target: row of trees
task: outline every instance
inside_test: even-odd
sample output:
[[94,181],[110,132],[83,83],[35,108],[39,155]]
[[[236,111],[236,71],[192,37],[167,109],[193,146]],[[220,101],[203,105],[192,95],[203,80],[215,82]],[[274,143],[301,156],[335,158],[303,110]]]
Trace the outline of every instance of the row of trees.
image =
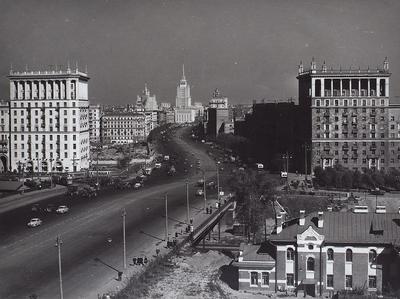
[[387,171],[370,170],[370,169],[363,172],[356,170],[350,170],[340,165],[334,165],[336,166],[323,169],[320,167],[316,167],[314,171],[315,175],[314,184],[315,182],[318,186],[351,189],[361,189],[382,188],[386,188],[400,190],[400,171],[396,169],[391,169]]

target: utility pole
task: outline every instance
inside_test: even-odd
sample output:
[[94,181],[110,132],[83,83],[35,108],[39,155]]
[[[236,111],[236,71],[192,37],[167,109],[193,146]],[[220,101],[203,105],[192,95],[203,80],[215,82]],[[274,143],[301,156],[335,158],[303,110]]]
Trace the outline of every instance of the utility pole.
[[219,163],[218,161],[216,167],[217,165],[217,193],[218,207],[220,207],[220,190],[219,175]]
[[203,170],[203,186],[204,202],[204,212],[206,213],[207,206],[206,193],[206,184],[205,177],[205,173]]
[[168,228],[168,203],[167,192],[165,195],[165,220],[166,218],[165,227],[165,239],[168,243],[169,239]]
[[190,222],[190,214],[189,197],[189,183],[187,179],[186,181],[186,199],[187,215],[187,222],[188,226]]
[[126,211],[124,207],[122,214],[123,224],[123,264],[125,270],[127,266],[126,265]]
[[55,245],[58,249],[58,259],[59,277],[60,295],[60,299],[63,299],[63,294],[62,277],[61,259],[61,250],[62,240],[60,236],[57,236],[56,241],[56,245]]

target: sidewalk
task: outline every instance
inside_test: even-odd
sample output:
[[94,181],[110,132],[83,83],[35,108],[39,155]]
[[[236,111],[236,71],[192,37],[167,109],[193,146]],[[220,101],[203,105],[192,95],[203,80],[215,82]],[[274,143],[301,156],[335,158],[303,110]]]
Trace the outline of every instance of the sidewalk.
[[65,193],[67,189],[67,187],[61,185],[57,185],[53,188],[33,191],[22,194],[15,194],[1,198],[0,199],[0,214],[20,207],[38,202],[55,196],[61,195]]
[[[128,267],[123,273],[122,282],[114,279],[110,280],[108,284],[104,285],[101,289],[96,290],[91,294],[90,298],[101,298],[101,294],[114,294],[119,291],[122,290],[132,276],[137,275],[145,271],[146,267],[140,266]],[[195,203],[192,203],[190,208],[195,232],[200,227],[210,218],[214,217],[215,215],[217,199],[214,196],[207,199],[207,207],[213,206],[213,214],[206,214],[204,210],[204,201],[200,201]],[[185,211],[179,219],[184,219],[178,224],[172,219],[169,225],[169,237],[171,242],[175,237],[175,232],[179,236],[176,238],[178,247],[182,247],[190,243],[189,239],[190,233],[185,233],[186,225],[186,214]],[[157,258],[155,255],[155,248],[159,250],[158,256],[161,257],[168,254],[171,254],[174,248],[168,248],[166,245],[166,241],[154,241],[154,246],[150,246],[151,249],[139,253],[128,252],[126,256],[146,256],[149,262]]]

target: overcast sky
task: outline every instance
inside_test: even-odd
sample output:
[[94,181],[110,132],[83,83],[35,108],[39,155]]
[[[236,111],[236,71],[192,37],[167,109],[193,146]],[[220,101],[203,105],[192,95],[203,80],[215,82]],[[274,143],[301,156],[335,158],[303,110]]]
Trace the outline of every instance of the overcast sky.
[[186,76],[192,87],[192,102],[208,102],[213,90],[218,87],[223,95],[228,96],[231,103],[250,103],[254,100],[297,98],[297,66],[302,59],[307,67],[314,55],[319,67],[325,59],[328,66],[347,68],[370,67],[376,68],[388,56],[391,73],[391,96],[400,96],[400,57],[400,1],[353,0],[335,1],[309,0],[299,1],[203,0],[185,1],[71,0],[0,0],[0,99],[9,99],[7,75],[12,62],[14,70],[25,70],[25,65],[34,70],[48,70],[50,65],[66,65],[68,60],[74,65],[76,60],[82,70],[87,64],[90,77],[89,94],[92,103],[113,104],[133,103],[146,82],[152,92],[156,94],[158,102],[175,102],[176,86],[181,76],[181,64],[185,64]]

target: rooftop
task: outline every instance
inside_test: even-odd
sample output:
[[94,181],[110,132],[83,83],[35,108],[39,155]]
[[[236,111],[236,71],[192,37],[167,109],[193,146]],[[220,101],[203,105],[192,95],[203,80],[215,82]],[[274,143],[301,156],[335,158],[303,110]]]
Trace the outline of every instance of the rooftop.
[[317,224],[318,220],[318,213],[314,212],[305,217],[305,224],[302,226],[299,225],[299,221],[291,221],[284,226],[282,231],[278,234],[271,235],[271,242],[296,242],[297,235],[302,233],[310,226],[319,234],[324,235],[326,243],[348,243],[352,244],[356,243],[369,244],[389,244],[400,245],[400,214],[396,213],[391,213],[377,214],[372,212],[363,214],[350,212],[323,212],[324,222],[322,228],[318,228]]

